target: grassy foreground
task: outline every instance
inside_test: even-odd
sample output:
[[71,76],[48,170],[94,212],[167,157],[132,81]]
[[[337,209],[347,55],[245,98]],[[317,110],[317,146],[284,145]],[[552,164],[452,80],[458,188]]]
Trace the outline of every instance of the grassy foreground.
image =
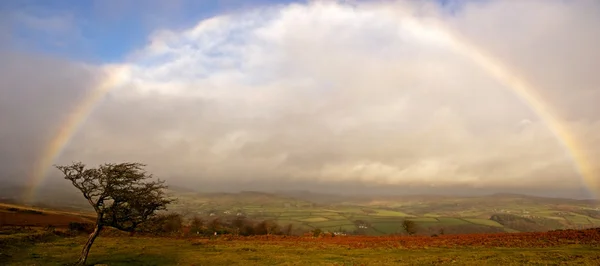
[[[452,263],[462,265],[600,265],[600,246],[570,244],[558,247],[516,248],[480,247],[437,248],[422,248],[410,249],[395,247],[376,246],[361,248],[355,248],[335,242],[315,240],[305,241],[292,238],[271,240],[183,239],[144,237],[99,237],[92,249],[88,261],[90,265],[98,264],[117,265],[424,265]],[[17,248],[1,250],[5,260],[3,265],[68,265],[76,260],[82,245],[85,241],[85,237],[56,237],[51,240]]]

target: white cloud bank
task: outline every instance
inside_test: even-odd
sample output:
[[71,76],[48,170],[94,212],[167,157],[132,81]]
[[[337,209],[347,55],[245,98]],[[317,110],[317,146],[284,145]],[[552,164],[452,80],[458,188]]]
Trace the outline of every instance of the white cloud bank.
[[370,3],[315,2],[249,10],[201,21],[193,28],[182,31],[161,30],[151,36],[148,46],[133,53],[128,64],[131,73],[128,85],[109,94],[70,143],[58,162],[85,161],[91,164],[126,160],[145,162],[159,177],[229,184],[282,182],[307,183],[363,184],[369,186],[428,187],[433,186],[576,190],[582,183],[568,155],[542,121],[519,98],[479,67],[428,32],[407,31],[408,18],[419,21],[438,20],[495,56],[536,87],[550,105],[554,106],[591,149],[600,148],[600,76],[595,71],[600,68],[600,3],[591,1],[497,1],[465,2],[453,15],[434,4],[414,1]]

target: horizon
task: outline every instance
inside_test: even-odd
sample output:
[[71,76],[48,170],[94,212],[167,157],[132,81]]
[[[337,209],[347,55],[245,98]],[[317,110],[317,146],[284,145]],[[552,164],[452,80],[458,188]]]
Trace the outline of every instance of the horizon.
[[377,195],[400,194],[478,195],[503,193],[578,199],[599,199],[600,184],[600,118],[600,76],[593,71],[600,68],[600,2],[468,0],[326,1],[259,0],[161,1],[30,1],[0,2],[0,97],[0,182],[21,184],[28,188],[22,197],[33,200],[48,186],[65,183],[53,165],[81,161],[92,167],[105,162],[141,162],[149,172],[173,185],[209,191],[275,190],[284,188],[329,193]]
[[[508,190],[504,191],[500,190],[494,191],[482,191],[475,193],[468,189],[461,192],[455,192],[451,191],[446,193],[428,191],[408,192],[403,192],[399,191],[395,192],[387,191],[382,192],[378,190],[371,191],[341,190],[332,191],[324,190],[299,189],[295,188],[283,189],[279,188],[253,189],[243,189],[245,188],[216,190],[214,189],[204,190],[200,188],[193,188],[176,185],[168,185],[168,190],[178,194],[195,193],[198,195],[217,195],[221,194],[230,195],[242,195],[246,193],[255,193],[276,196],[281,196],[290,197],[312,195],[324,196],[336,198],[377,199],[412,197],[435,198],[473,198],[500,197],[516,197],[567,200],[588,201],[600,203],[600,200],[593,197],[578,196],[573,196],[540,192],[538,193],[526,191],[512,191]],[[78,190],[74,188],[67,182],[55,182],[39,189],[38,193],[43,196],[50,197],[59,191],[64,192],[69,192],[76,196],[78,195]],[[4,196],[2,191],[9,190],[20,189],[25,191],[29,190],[26,184],[12,183],[8,183],[4,181],[0,181],[5,190],[0,190],[0,197]],[[23,201],[19,193],[18,197],[10,198],[4,198],[30,204],[37,204],[44,201]]]

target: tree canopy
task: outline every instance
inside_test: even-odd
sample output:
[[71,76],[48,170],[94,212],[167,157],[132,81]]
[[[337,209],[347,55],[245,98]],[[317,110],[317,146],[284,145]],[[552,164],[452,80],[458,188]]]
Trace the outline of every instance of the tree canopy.
[[155,215],[157,211],[166,210],[166,206],[174,200],[168,198],[164,191],[167,187],[162,180],[152,181],[152,175],[147,173],[144,169],[145,165],[140,163],[121,163],[117,164],[111,163],[103,164],[96,168],[87,168],[82,162],[77,162],[70,165],[62,166],[56,166],[73,185],[82,192],[84,197],[94,209],[97,215],[95,230],[90,236],[82,252],[78,265],[84,265],[92,244],[104,226],[108,226],[125,231],[132,232],[140,225]]

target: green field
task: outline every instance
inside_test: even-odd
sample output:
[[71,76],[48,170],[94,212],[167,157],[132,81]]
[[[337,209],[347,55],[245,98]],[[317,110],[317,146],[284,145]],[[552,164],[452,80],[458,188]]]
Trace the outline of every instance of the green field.
[[382,223],[373,223],[373,228],[378,231],[387,234],[395,234],[403,232],[402,227],[400,222],[384,222]]
[[487,219],[472,219],[466,218],[462,220],[464,220],[471,223],[478,224],[495,227],[503,227],[503,225],[498,223],[498,222]]
[[310,223],[310,224],[315,227],[319,228],[330,227],[342,226],[346,225],[350,225],[355,226],[350,221],[346,220],[335,220],[333,221],[316,222]]
[[[215,217],[205,217],[212,210],[219,210],[218,216],[224,216],[223,211],[228,210],[233,213],[240,209],[251,219],[271,219],[283,226],[291,224],[299,228],[319,228],[325,231],[337,230],[341,227],[349,233],[367,234],[374,235],[404,233],[400,225],[406,219],[414,221],[419,225],[419,234],[431,235],[439,233],[442,229],[449,233],[464,233],[538,231],[573,228],[600,226],[600,220],[569,210],[584,210],[593,211],[599,206],[591,202],[563,199],[550,199],[517,195],[505,195],[478,197],[436,197],[418,196],[406,198],[401,197],[375,201],[347,198],[337,200],[336,196],[330,196],[327,203],[312,202],[316,199],[309,195],[303,197],[254,192],[208,194],[198,199],[198,194],[185,194],[186,202],[203,202],[202,205],[181,204],[174,209],[186,209],[201,212],[207,221]],[[522,222],[508,221],[501,223],[489,219],[495,214],[509,215]],[[373,227],[361,231],[354,225],[358,222],[369,224]]]
[[378,216],[397,217],[406,217],[413,216],[402,212],[396,211],[385,210],[379,209],[375,209],[376,213],[374,215]]
[[468,223],[462,219],[445,217],[441,217],[436,219],[441,223],[445,225],[458,225]]
[[[600,265],[600,247],[596,242],[591,246],[581,246],[582,242],[559,242],[551,247],[542,239],[539,245],[526,245],[520,248],[507,248],[505,240],[495,240],[495,235],[488,239],[494,245],[476,246],[482,241],[475,241],[470,244],[457,245],[445,241],[455,234],[474,234],[504,232],[511,233],[565,229],[570,226],[591,227],[598,222],[593,213],[578,211],[589,206],[593,211],[596,207],[591,203],[569,200],[555,200],[561,204],[552,205],[542,199],[522,197],[493,199],[485,200],[480,198],[420,200],[408,201],[390,200],[388,208],[381,202],[374,206],[359,202],[316,204],[308,201],[292,200],[276,195],[253,193],[241,194],[219,194],[209,199],[203,198],[200,205],[187,205],[197,201],[192,197],[172,206],[171,210],[187,213],[187,217],[198,216],[207,222],[217,218],[227,222],[237,218],[241,212],[247,219],[255,221],[271,220],[283,227],[292,224],[292,234],[312,236],[307,238],[286,236],[272,240],[261,238],[251,238],[247,240],[225,236],[212,240],[196,238],[179,239],[164,237],[117,237],[110,234],[100,236],[91,251],[89,264],[128,265],[378,265],[424,265],[452,263],[458,265],[521,265],[525,264],[544,265],[570,264],[577,265]],[[50,239],[34,237],[36,243],[20,244],[12,238],[24,238],[31,242],[28,235],[0,235],[0,265],[66,265],[75,261],[86,237],[67,237],[55,235]],[[49,225],[66,218],[55,212],[40,214],[25,211],[15,212],[7,205],[0,214],[0,220],[6,223],[10,220],[26,226],[34,218]],[[376,236],[405,234],[401,223],[407,219],[416,222],[422,245],[416,247],[404,246],[413,238],[406,236],[404,240],[387,241],[384,236],[379,244],[364,242],[360,235]],[[345,236],[338,235],[329,239],[312,237],[316,228],[326,232],[343,232]],[[438,239],[451,245],[439,246],[430,246],[429,241]],[[531,201],[520,209],[513,206],[526,200]],[[28,219],[17,219],[14,212]]]
[[[168,239],[170,238],[116,237],[110,238],[100,237],[93,246],[88,261],[88,265],[105,264],[113,266],[122,265],[424,265],[439,264],[472,265],[556,265],[560,264],[581,265],[600,265],[600,247],[580,246],[574,245],[555,248],[441,248],[416,249],[380,248],[353,248],[332,244],[323,243],[317,244],[300,242],[292,245],[284,242],[238,241],[203,241]],[[1,265],[66,265],[75,261],[85,240],[82,236],[74,238],[59,238],[52,241],[25,247],[2,250]]]
[[324,217],[308,217],[310,218],[305,218],[300,220],[300,221],[307,222],[321,222],[328,221],[328,219]]
[[[417,234],[432,235],[443,231],[450,234],[463,233],[542,231],[558,229],[598,227],[600,223],[600,203],[596,201],[546,198],[512,194],[471,197],[403,196],[381,198],[376,196],[372,197],[345,197],[333,195],[314,195],[310,193],[298,194],[255,192],[225,193],[195,193],[171,191],[172,195],[178,198],[178,202],[168,207],[170,211],[185,214],[188,219],[196,216],[207,221],[214,219],[229,220],[236,218],[238,214],[255,221],[272,220],[283,226],[291,224],[296,228],[305,228],[309,230],[317,228],[328,231],[335,227],[344,227],[349,233],[378,235],[382,233],[399,233],[396,226],[406,219],[415,221],[420,228]],[[69,201],[69,205],[86,204],[84,199],[79,196]],[[357,223],[370,224],[374,227],[367,230],[357,230]],[[495,215],[505,216],[501,222],[490,220]],[[59,209],[63,206],[55,206]]]
[[345,225],[327,226],[317,227],[327,232],[341,232],[339,231],[346,232],[352,232],[356,230],[358,228],[354,225],[348,224],[343,224]]
[[424,217],[420,218],[411,218],[410,220],[417,222],[424,222],[435,223],[439,222],[438,219],[434,218],[427,217]]

